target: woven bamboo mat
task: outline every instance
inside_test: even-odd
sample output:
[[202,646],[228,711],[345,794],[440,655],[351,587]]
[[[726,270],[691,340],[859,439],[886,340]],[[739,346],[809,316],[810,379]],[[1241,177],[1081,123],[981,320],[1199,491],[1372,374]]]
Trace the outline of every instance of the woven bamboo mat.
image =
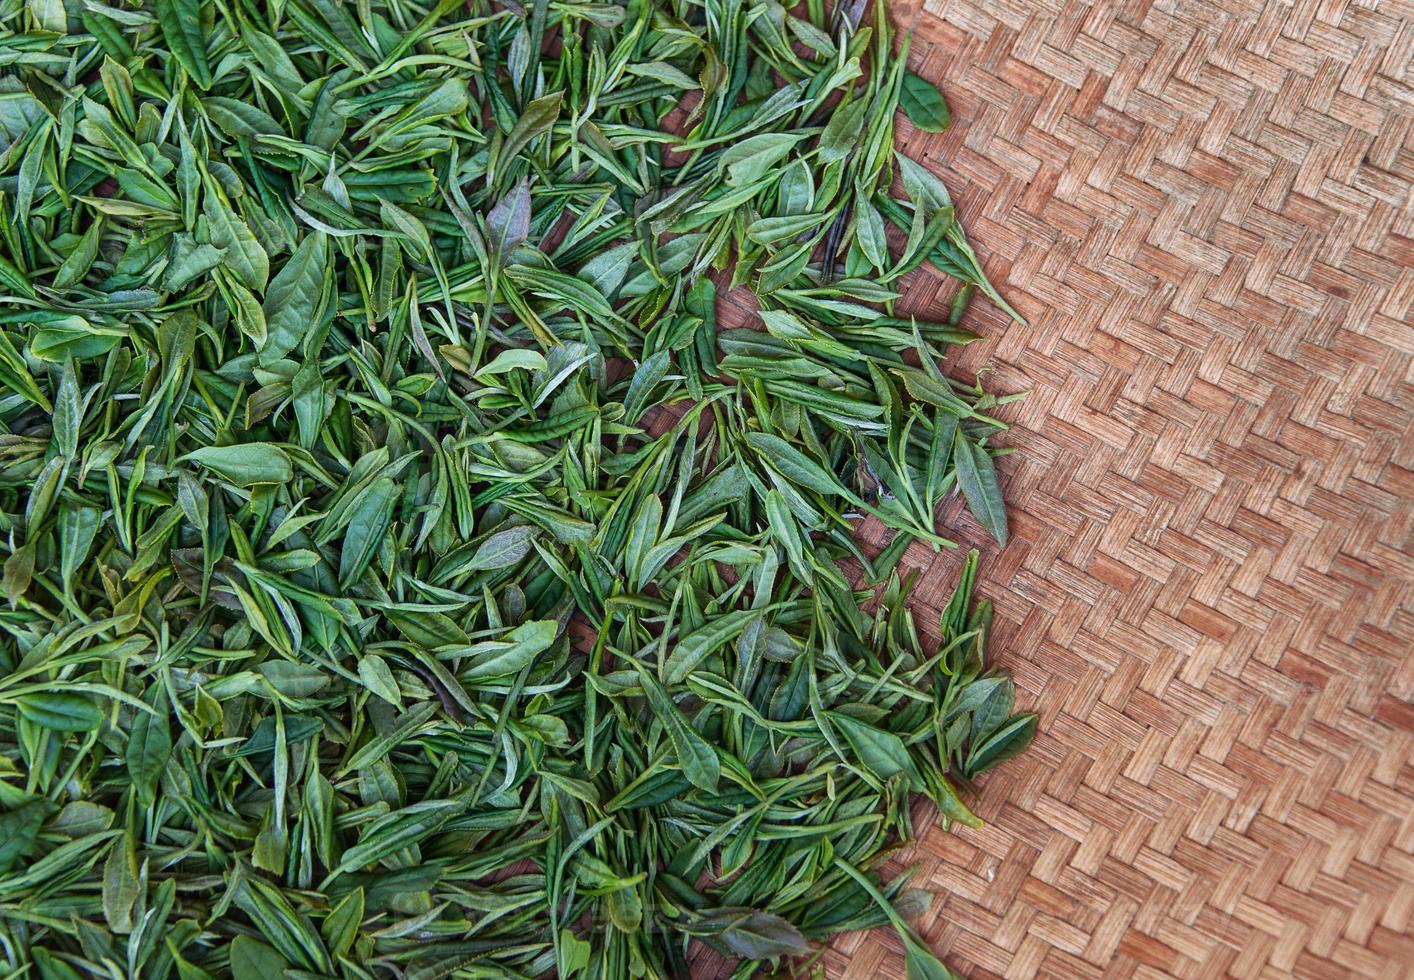
[[[899,123],[906,149],[945,178],[991,278],[1030,322],[1023,327],[974,302],[969,325],[985,336],[953,365],[964,376],[987,364],[989,390],[1033,392],[1007,410],[1017,454],[1002,463],[1014,539],[1004,552],[984,549],[982,590],[999,610],[992,650],[1042,724],[1034,750],[985,778],[975,805],[987,828],[946,832],[919,806],[918,883],[939,893],[919,929],[951,966],[970,977],[1414,977],[1414,338],[1414,76],[1414,7],[1382,0],[1282,3],[1265,0],[1063,3],[1052,0],[929,0],[926,11],[893,3],[894,19],[914,26],[910,64],[943,87],[953,109],[953,129],[935,137]],[[901,946],[889,930],[840,937],[823,962],[832,978],[903,977]],[[959,555],[915,550],[904,561],[922,569],[919,606],[935,610],[954,586]],[[912,280],[908,308],[946,310],[946,285],[926,275]],[[953,537],[983,539],[955,507],[942,516]]]

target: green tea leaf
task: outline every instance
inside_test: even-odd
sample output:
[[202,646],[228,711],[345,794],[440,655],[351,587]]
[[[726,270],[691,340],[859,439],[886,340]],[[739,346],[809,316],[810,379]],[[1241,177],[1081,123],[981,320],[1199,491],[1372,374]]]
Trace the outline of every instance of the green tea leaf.
[[921,788],[921,778],[903,742],[896,734],[876,728],[840,712],[830,712],[830,723],[842,734],[864,766],[875,775],[884,780],[901,773],[907,775],[915,789]]
[[1016,757],[1029,746],[1035,737],[1037,720],[1035,715],[1023,715],[1014,718],[991,735],[979,745],[973,747],[968,756],[966,767],[966,775],[971,778],[1000,763]]
[[499,159],[504,161],[514,159],[536,138],[549,132],[559,116],[563,101],[562,93],[554,92],[528,103],[503,142]]
[[687,722],[663,686],[649,674],[640,672],[640,680],[652,710],[666,730],[683,774],[691,784],[705,790],[714,791],[720,779],[720,762],[714,749]]
[[729,184],[738,186],[749,184],[761,178],[776,164],[796,149],[800,142],[798,135],[788,133],[763,133],[733,144],[722,154],[719,164]]
[[316,230],[305,237],[269,285],[263,305],[267,339],[260,347],[260,362],[264,365],[271,364],[293,351],[316,324],[323,303],[328,256],[327,241],[323,233]]
[[352,948],[364,916],[365,904],[364,891],[360,888],[356,888],[339,902],[325,919],[322,928],[322,933],[331,956],[337,958],[345,955]]
[[522,624],[509,632],[504,640],[485,641],[468,648],[468,662],[459,675],[464,679],[490,678],[515,673],[533,661],[536,656],[548,649],[557,634],[558,626],[554,621],[537,621]]
[[17,861],[30,856],[36,847],[40,830],[54,810],[53,804],[43,799],[30,799],[0,814],[0,870],[9,871]]
[[1005,510],[994,464],[989,454],[977,444],[966,438],[960,427],[955,438],[953,457],[958,476],[958,483],[972,511],[1000,545],[1005,546],[1008,532]]
[[951,118],[947,103],[938,87],[910,70],[906,70],[903,75],[899,98],[899,106],[915,127],[926,132],[941,133],[949,127]]
[[223,198],[222,192],[209,188],[203,197],[203,218],[210,245],[223,253],[224,267],[229,269],[246,288],[258,293],[265,289],[269,273],[269,261],[267,252],[246,223]]
[[773,467],[794,483],[827,495],[849,496],[848,492],[830,473],[784,440],[764,433],[749,433],[746,437],[747,444]]
[[220,477],[238,486],[249,487],[261,484],[284,484],[293,479],[294,472],[288,452],[278,446],[264,443],[247,443],[229,446],[206,446],[186,454],[183,459],[190,460],[210,470]]
[[376,481],[363,496],[351,516],[341,550],[338,576],[341,587],[346,587],[359,578],[368,567],[385,541],[385,535],[390,525],[400,489],[393,479],[385,477]]
[[[155,802],[157,784],[171,756],[173,744],[165,714],[137,712],[129,732],[125,755],[126,767],[140,806],[149,807]],[[160,703],[156,707],[164,707]]]
[[238,935],[231,941],[229,958],[231,974],[234,980],[268,980],[273,977],[282,977],[288,964],[273,948],[246,935]]
[[531,210],[531,200],[528,180],[522,180],[488,212],[486,222],[489,235],[488,242],[492,256],[502,262],[528,239]]
[[708,929],[724,925],[717,934],[725,945],[736,955],[747,960],[773,959],[777,957],[803,955],[811,950],[805,938],[794,925],[774,914],[752,910],[719,910],[702,925]]
[[102,725],[103,713],[91,698],[83,694],[59,691],[23,695],[17,702],[20,715],[33,724],[55,732],[75,732],[92,731]]
[[212,78],[208,60],[206,39],[202,28],[201,7],[199,0],[154,0],[153,4],[159,25],[172,54],[183,68],[203,90],[211,88]]

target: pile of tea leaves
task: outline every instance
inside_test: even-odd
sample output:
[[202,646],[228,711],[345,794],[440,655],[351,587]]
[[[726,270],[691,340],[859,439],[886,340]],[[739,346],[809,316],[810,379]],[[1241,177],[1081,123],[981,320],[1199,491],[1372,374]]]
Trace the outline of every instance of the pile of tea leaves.
[[[834,932],[891,923],[903,935],[912,976],[949,976],[907,923],[927,902],[879,867],[910,834],[909,794],[927,794],[947,819],[975,824],[956,787],[1025,747],[1035,719],[1012,714],[1012,685],[983,664],[991,607],[972,601],[973,559],[930,644],[918,640],[896,564],[910,541],[949,547],[933,516],[955,491],[1001,542],[1007,528],[990,446],[996,399],[938,369],[973,289],[995,299],[937,177],[893,148],[897,107],[924,130],[948,125],[942,94],[905,68],[882,8],[752,0],[455,0],[0,0],[0,964],[6,974],[39,977],[684,977],[698,941],[740,961],[737,975],[795,969]],[[893,313],[902,276],[925,262],[964,283],[951,317],[929,323]],[[731,288],[760,307],[746,329],[719,328],[716,297]],[[883,554],[864,555],[853,535],[870,516],[893,531]]]

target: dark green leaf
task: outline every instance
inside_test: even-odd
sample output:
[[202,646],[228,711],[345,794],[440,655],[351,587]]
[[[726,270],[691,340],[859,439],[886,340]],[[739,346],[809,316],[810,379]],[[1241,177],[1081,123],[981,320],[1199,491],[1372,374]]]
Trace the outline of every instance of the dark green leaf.
[[[157,783],[166,767],[172,751],[172,740],[165,713],[152,714],[140,711],[135,714],[134,720],[129,732],[125,755],[127,767],[139,804],[144,807],[150,807],[155,800]],[[156,707],[160,709],[165,706],[159,703]]]
[[947,103],[940,90],[932,83],[907,69],[903,75],[898,104],[916,128],[928,132],[941,133],[950,126],[951,118]]
[[203,31],[199,0],[154,0],[154,9],[164,37],[174,57],[203,90],[209,88],[213,82],[208,61],[206,39]]
[[0,815],[0,870],[8,871],[18,861],[31,855],[35,849],[41,827],[54,810],[53,804],[43,799],[32,799],[18,805]]
[[26,720],[40,727],[56,732],[80,732],[94,730],[102,724],[104,714],[88,695],[61,691],[54,691],[24,695],[18,701],[19,712]]
[[960,427],[955,438],[953,457],[958,476],[958,483],[973,513],[1002,547],[1007,543],[1008,531],[1005,510],[993,460],[986,451],[966,437]]
[[263,306],[267,337],[260,349],[260,362],[268,366],[293,351],[316,324],[323,301],[328,253],[325,234],[315,230],[302,240],[290,258],[270,283]]
[[289,455],[280,447],[262,443],[246,443],[230,446],[206,446],[188,453],[183,459],[191,460],[238,486],[247,487],[263,484],[285,484],[293,478],[293,470]]

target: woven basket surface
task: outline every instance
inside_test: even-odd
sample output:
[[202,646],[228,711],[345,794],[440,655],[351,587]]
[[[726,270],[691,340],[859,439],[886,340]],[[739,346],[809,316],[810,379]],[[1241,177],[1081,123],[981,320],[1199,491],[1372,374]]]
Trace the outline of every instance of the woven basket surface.
[[[1016,678],[1021,707],[1040,712],[1040,736],[1030,753],[983,778],[974,802],[985,829],[944,831],[927,804],[916,807],[918,884],[938,893],[919,930],[954,969],[969,977],[1414,977],[1414,210],[1414,6],[1390,2],[1206,0],[1083,4],[1038,0],[929,0],[925,9],[893,3],[893,20],[912,31],[910,65],[942,86],[953,110],[953,128],[935,136],[898,123],[905,149],[943,177],[989,274],[1028,325],[975,301],[965,323],[983,335],[950,365],[965,378],[986,365],[989,391],[1032,393],[1003,409],[1017,453],[1001,462],[1014,539],[1003,552],[984,545],[980,590],[998,607],[992,656]],[[889,929],[839,937],[823,961],[831,978],[903,978],[902,946]],[[903,564],[921,570],[916,615],[926,630],[955,584],[960,555],[913,546]],[[911,278],[904,309],[945,313],[950,285],[926,273]],[[982,544],[981,530],[954,504],[940,518],[951,537]],[[709,954],[696,960],[694,975],[721,976],[724,966]],[[860,533],[877,545],[883,529],[865,524]]]

